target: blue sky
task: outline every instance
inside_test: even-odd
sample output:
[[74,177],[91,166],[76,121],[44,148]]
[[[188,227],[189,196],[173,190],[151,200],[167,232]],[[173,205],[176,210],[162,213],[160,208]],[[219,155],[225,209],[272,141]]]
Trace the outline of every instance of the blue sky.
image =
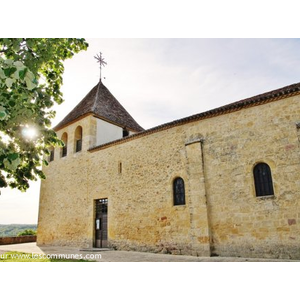
[[[90,46],[88,50],[77,55],[72,59],[65,62],[65,69],[63,90],[65,101],[62,105],[56,107],[57,116],[52,125],[57,124],[97,83],[99,79],[99,69],[94,57],[100,50],[107,61],[107,66],[103,69],[104,83],[112,93],[138,122],[146,129],[157,125],[200,112],[300,81],[300,39],[294,39],[88,39]],[[2,188],[0,199],[0,224],[19,223],[36,223],[38,214],[39,183],[34,183],[27,193],[23,193]]]

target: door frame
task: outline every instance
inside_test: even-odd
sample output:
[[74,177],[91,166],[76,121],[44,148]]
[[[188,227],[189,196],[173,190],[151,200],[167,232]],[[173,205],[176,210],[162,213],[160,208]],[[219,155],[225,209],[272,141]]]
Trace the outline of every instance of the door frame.
[[[99,198],[94,200],[93,215],[93,247],[96,248],[106,248],[108,243],[108,198]],[[97,208],[98,210],[101,206],[101,210],[105,210],[101,212],[99,217],[99,212],[97,213]],[[100,223],[96,224],[96,220],[100,218]],[[105,237],[106,235],[106,239],[103,239],[103,232]],[[100,235],[100,239],[97,239],[98,235]],[[103,215],[105,215],[105,218],[101,217]],[[104,219],[107,222],[103,222]],[[97,230],[97,224],[98,225],[99,230],[98,228]],[[97,214],[98,214],[98,218],[97,219]],[[104,228],[104,233],[103,231]]]

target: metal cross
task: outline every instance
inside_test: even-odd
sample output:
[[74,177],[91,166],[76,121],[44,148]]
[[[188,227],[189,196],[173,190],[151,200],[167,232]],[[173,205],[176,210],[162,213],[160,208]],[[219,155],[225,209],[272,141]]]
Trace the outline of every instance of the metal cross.
[[100,66],[100,82],[101,80],[101,72],[102,66],[104,67],[106,67],[104,66],[108,64],[104,61],[104,57],[102,57],[102,53],[100,51],[100,55],[98,54],[95,56],[93,57],[96,59]]

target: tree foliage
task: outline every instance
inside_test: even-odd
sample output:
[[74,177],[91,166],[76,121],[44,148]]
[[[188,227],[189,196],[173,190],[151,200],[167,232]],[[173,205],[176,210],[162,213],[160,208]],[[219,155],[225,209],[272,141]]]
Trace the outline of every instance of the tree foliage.
[[29,187],[29,181],[45,177],[41,169],[42,163],[47,164],[47,160],[43,159],[49,152],[48,147],[53,146],[62,146],[62,143],[51,128],[51,119],[55,117],[55,112],[51,109],[54,103],[62,104],[63,100],[61,91],[62,81],[62,75],[64,71],[63,61],[82,50],[86,50],[88,45],[84,39],[65,38],[55,39],[49,39],[41,38],[37,39],[29,38],[7,39],[0,38],[0,187],[6,187],[17,188],[24,191]]
[[37,231],[32,229],[26,229],[22,231],[17,234],[17,236],[25,236],[30,235],[35,236],[37,235]]

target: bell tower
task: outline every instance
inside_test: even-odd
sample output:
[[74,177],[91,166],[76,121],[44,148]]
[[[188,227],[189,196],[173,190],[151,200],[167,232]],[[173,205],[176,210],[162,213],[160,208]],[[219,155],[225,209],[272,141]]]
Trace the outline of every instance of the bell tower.
[[[65,142],[68,146],[68,151],[75,153],[79,151],[84,150],[122,138],[144,130],[133,118],[107,88],[102,82],[102,77],[101,70],[107,63],[105,62],[101,52],[100,54],[95,56],[100,66],[100,77],[99,81],[82,100],[54,129],[58,134],[59,138],[63,137]],[[70,148],[70,144],[72,144],[71,150]]]

